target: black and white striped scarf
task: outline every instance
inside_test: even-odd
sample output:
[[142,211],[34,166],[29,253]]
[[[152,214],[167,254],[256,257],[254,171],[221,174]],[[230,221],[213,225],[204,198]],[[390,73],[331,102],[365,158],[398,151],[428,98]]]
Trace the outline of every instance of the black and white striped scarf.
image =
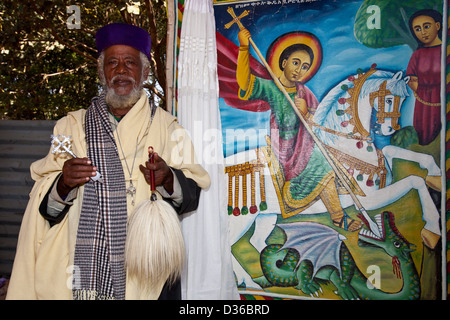
[[94,98],[86,113],[85,128],[87,147],[87,156],[98,169],[103,177],[103,183],[95,182],[90,180],[85,186],[75,249],[73,283],[73,298],[77,300],[82,299],[125,299],[126,273],[124,262],[124,255],[126,238],[127,208],[125,179],[109,118],[108,110],[104,94]]

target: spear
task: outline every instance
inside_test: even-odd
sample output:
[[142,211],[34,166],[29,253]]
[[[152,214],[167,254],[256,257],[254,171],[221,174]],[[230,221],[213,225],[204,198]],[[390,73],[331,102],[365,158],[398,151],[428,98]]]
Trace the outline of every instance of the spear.
[[[313,131],[303,116],[294,103],[284,87],[276,76],[267,62],[250,36],[249,42],[255,51],[261,61],[278,87],[284,95],[308,132],[312,137],[314,141],[346,189],[349,193],[357,208],[361,213],[369,225],[370,230],[379,237],[381,237],[377,224],[370,218],[367,212],[351,188],[345,176],[337,166],[334,161],[328,153],[320,140]],[[238,16],[236,16],[232,7],[228,7],[227,12],[232,16],[233,20],[226,24],[225,28],[229,28],[236,23],[241,31],[245,29],[240,20],[249,14],[247,9]]]

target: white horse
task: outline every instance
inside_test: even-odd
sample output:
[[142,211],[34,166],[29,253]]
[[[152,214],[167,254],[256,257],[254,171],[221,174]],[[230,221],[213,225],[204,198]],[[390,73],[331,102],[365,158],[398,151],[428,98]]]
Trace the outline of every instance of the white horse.
[[[355,179],[366,196],[356,196],[366,210],[375,210],[397,201],[411,190],[417,190],[422,210],[422,215],[425,225],[421,233],[425,243],[433,248],[440,236],[440,215],[429,193],[425,179],[419,176],[411,175],[392,184],[392,167],[394,157],[417,162],[421,168],[428,170],[428,177],[441,181],[441,171],[432,156],[411,151],[388,144],[377,147],[377,138],[390,136],[400,128],[398,121],[402,104],[408,95],[407,87],[408,77],[403,79],[402,72],[393,73],[372,68],[367,72],[351,76],[330,90],[319,105],[310,125],[329,153],[340,162]],[[229,217],[230,240],[231,244],[237,242],[255,222],[255,231],[249,242],[260,252],[267,245],[265,241],[273,230],[278,215],[282,212],[277,191],[272,180],[273,166],[270,171],[266,163],[261,160],[261,152],[256,149],[236,154],[226,158],[226,169],[229,180],[229,213],[233,215]],[[233,255],[233,268],[239,285],[244,284],[249,289],[261,289]],[[327,211],[320,199],[299,214],[315,214]],[[355,203],[349,195],[341,195],[340,200],[343,208],[351,207]],[[261,202],[267,208],[255,211],[255,207]],[[263,178],[261,183],[254,183],[257,178]],[[245,214],[248,210],[250,203],[251,213]]]

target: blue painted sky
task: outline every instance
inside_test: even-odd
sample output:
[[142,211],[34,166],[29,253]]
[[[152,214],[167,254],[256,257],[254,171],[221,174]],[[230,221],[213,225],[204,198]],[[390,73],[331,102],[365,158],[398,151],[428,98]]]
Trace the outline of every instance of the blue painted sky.
[[[364,46],[355,39],[353,29],[355,15],[363,1],[348,0],[340,1],[324,0],[307,4],[285,5],[273,5],[270,9],[274,13],[268,14],[268,7],[259,5],[242,8],[233,7],[237,15],[245,9],[251,10],[251,14],[241,21],[251,33],[253,40],[264,55],[272,42],[279,36],[288,32],[301,30],[312,33],[320,40],[323,50],[323,61],[319,71],[307,84],[319,100],[334,86],[351,74],[356,73],[357,68],[368,69],[375,62],[379,68],[392,71],[405,71],[412,51],[408,46],[404,45],[391,48],[373,49]],[[255,148],[263,141],[262,136],[268,132],[268,125],[269,113],[256,113],[237,110],[229,107],[220,101],[221,116],[224,133],[224,154],[228,155],[246,148]],[[217,30],[236,44],[238,44],[237,34],[239,30],[236,25],[226,31],[222,26],[232,19],[226,10],[229,5],[216,6],[214,6]],[[240,141],[241,133],[235,137],[225,130],[234,128],[253,129],[260,135],[259,141],[257,137],[246,146],[244,142]],[[410,125],[412,120],[411,104],[407,102],[402,109],[404,116],[401,121],[402,125]],[[257,57],[253,51],[252,56]]]

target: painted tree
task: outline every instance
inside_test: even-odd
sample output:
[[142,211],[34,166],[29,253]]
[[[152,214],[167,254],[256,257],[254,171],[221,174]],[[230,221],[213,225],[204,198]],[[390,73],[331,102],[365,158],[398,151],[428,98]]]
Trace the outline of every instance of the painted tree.
[[68,112],[89,106],[91,98],[98,94],[99,87],[96,64],[97,54],[95,46],[95,33],[98,28],[112,22],[122,22],[137,25],[149,31],[152,39],[152,50],[151,73],[145,86],[153,100],[161,106],[165,107],[166,76],[165,72],[167,24],[166,0],[124,1],[92,0],[88,1],[46,0],[33,0],[25,1],[3,0],[0,3],[0,30],[2,34],[0,42],[0,119],[58,119]]
[[356,39],[367,47],[376,48],[390,47],[407,44],[414,51],[418,45],[409,31],[408,23],[409,17],[415,12],[422,9],[433,9],[442,12],[442,0],[366,0],[362,4],[357,13],[355,19],[354,31]]

